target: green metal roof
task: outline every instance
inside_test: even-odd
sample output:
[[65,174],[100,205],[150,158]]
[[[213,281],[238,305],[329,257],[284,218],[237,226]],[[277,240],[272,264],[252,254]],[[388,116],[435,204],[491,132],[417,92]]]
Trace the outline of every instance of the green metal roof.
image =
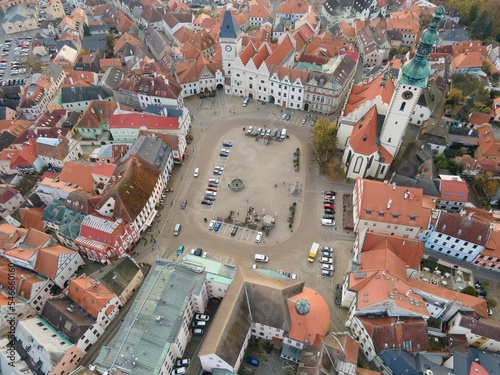
[[422,34],[416,54],[412,59],[405,63],[401,71],[399,82],[399,84],[407,85],[424,88],[427,86],[427,80],[430,74],[430,67],[428,61],[428,57],[431,52],[432,48],[439,36],[438,27],[441,20],[444,14],[444,7],[441,5],[435,12],[432,20],[428,28]]
[[102,348],[94,364],[99,369],[103,371],[113,369],[125,369],[127,373],[135,375],[144,375],[159,374],[171,345],[177,338],[182,327],[182,317],[192,294],[200,294],[204,284],[205,275],[194,270],[182,264],[159,258],[153,265],[117,334],[109,345]]

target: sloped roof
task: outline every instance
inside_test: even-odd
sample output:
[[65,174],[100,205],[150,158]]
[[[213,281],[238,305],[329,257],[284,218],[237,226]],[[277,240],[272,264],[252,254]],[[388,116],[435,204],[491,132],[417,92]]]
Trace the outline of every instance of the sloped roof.
[[241,30],[237,23],[232,14],[229,10],[225,10],[219,36],[220,38],[237,39],[241,36]]
[[429,351],[429,346],[428,327],[425,320],[417,318],[416,319],[404,318],[397,319],[389,317],[384,317],[370,318],[363,316],[357,317],[372,339],[375,348],[375,352],[379,353],[385,349],[392,348],[404,348],[410,351]]
[[[364,103],[379,97],[383,103],[388,105],[391,101],[395,90],[395,86],[393,81],[391,78],[384,80],[384,73],[383,71],[374,79],[368,83],[363,83],[355,85],[352,88],[345,107],[344,112],[345,115],[350,113]],[[384,86],[382,83],[383,80],[386,82]]]
[[115,171],[113,177],[115,181],[109,185],[104,193],[98,207],[99,208],[106,204],[110,198],[114,199],[115,203],[113,214],[115,218],[120,218],[127,222],[132,222],[142,211],[153,192],[161,172],[156,168],[138,156],[134,156],[119,165]]
[[328,331],[330,320],[330,314],[328,305],[322,296],[317,292],[305,286],[302,292],[288,299],[288,310],[291,322],[291,328],[288,335],[290,338],[300,342],[307,342],[311,345],[315,345],[321,341]]
[[64,164],[59,177],[61,181],[69,182],[72,184],[76,184],[87,192],[92,193],[94,192],[94,182],[92,174],[94,163],[82,160],[77,160],[75,161],[66,161]]

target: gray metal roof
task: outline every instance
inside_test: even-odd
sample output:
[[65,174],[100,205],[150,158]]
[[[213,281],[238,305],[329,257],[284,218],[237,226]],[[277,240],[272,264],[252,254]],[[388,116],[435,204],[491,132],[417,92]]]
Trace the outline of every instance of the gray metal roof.
[[223,22],[220,31],[219,37],[222,38],[237,39],[241,34],[241,30],[236,22],[234,18],[229,10],[226,10],[224,14]]
[[98,100],[106,100],[113,97],[113,94],[111,90],[102,86],[85,86],[81,87],[63,87],[61,90],[61,104],[70,103],[87,101]]
[[125,369],[127,373],[135,375],[148,375],[160,373],[161,367],[165,360],[171,344],[178,336],[179,332],[182,328],[182,316],[188,304],[191,294],[200,294],[206,277],[201,273],[197,273],[192,269],[183,265],[163,259],[158,259],[153,265],[145,281],[118,332],[109,345],[102,348],[94,363],[99,370],[114,369],[120,368]]
[[121,160],[121,162],[125,161],[132,155],[137,155],[139,156],[162,172],[164,171],[168,163],[169,157],[173,150],[160,139],[151,137],[141,136],[137,140]]

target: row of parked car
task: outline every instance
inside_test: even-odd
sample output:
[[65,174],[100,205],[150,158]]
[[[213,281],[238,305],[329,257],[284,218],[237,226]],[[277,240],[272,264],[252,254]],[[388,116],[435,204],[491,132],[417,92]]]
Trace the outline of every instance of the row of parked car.
[[[192,324],[192,328],[191,332],[193,336],[201,336],[204,332],[203,328],[207,328],[209,319],[211,318],[207,315],[201,314],[196,314],[193,320]],[[190,359],[177,359],[175,363],[175,368],[172,370],[171,375],[183,375],[187,373],[187,369],[191,362]]]
[[335,214],[335,202],[336,192],[334,191],[325,191],[323,201],[323,205],[324,211],[322,219],[321,224],[327,226],[334,226],[335,224],[334,216]]
[[208,181],[208,185],[206,188],[205,196],[201,202],[202,205],[212,205],[216,199],[218,189],[219,181],[218,179],[209,179]]
[[333,259],[333,249],[334,248],[325,246],[321,248],[322,255],[320,259],[320,265],[321,275],[323,276],[332,277],[334,272]]
[[251,125],[247,130],[247,135],[252,136],[259,136],[263,137],[280,139],[284,139],[286,138],[287,130],[285,129],[279,130],[277,129],[275,130],[259,128],[255,128]]

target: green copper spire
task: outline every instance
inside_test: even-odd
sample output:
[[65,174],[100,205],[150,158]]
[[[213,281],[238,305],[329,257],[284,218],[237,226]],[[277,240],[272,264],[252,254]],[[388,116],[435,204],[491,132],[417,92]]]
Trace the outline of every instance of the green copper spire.
[[434,44],[437,40],[439,36],[438,28],[441,20],[444,14],[444,8],[441,4],[436,10],[429,26],[422,34],[417,50],[416,55],[410,60],[405,63],[402,69],[399,81],[399,84],[409,85],[424,88],[427,86],[427,80],[430,74],[430,67],[428,63],[428,58]]

